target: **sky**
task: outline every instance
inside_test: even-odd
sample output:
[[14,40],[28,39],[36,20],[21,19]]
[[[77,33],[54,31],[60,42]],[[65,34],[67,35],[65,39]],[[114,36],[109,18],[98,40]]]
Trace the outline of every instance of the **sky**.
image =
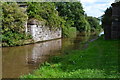
[[82,4],[84,9],[88,16],[90,16],[99,17],[103,15],[105,10],[109,7],[111,6],[111,4],[116,0],[80,0]]

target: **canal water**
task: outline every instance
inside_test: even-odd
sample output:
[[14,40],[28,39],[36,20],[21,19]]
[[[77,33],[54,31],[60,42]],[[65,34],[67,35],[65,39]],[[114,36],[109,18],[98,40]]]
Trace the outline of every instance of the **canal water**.
[[82,35],[77,35],[77,37],[73,38],[67,38],[54,40],[38,43],[28,45],[13,47],[8,47],[2,48],[2,71],[3,69],[2,74],[3,78],[18,78],[22,75],[24,75],[30,73],[34,70],[39,67],[40,64],[46,61],[48,61],[51,56],[59,55],[64,54],[64,51],[74,49],[72,50],[76,49],[80,49],[78,50],[82,49],[87,48],[88,42],[88,41],[92,41],[98,38],[96,36]]

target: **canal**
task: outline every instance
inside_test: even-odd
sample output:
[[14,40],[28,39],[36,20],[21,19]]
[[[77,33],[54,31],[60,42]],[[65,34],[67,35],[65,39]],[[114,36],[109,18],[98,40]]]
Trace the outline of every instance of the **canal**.
[[88,41],[92,41],[98,38],[96,37],[98,36],[82,35],[77,35],[77,37],[73,38],[67,38],[54,40],[38,43],[28,45],[13,47],[6,47],[2,48],[2,71],[3,69],[2,74],[3,78],[18,78],[22,75],[24,75],[30,73],[34,70],[38,68],[40,64],[45,63],[43,62],[48,61],[51,56],[59,55],[64,54],[64,51],[74,49],[72,50],[77,49],[83,49],[87,48],[88,44]]

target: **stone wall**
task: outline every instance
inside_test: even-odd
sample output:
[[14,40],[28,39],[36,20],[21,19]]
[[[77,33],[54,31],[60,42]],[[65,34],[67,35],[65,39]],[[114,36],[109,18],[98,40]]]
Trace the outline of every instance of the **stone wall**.
[[120,2],[116,2],[118,3],[113,3],[112,6],[112,20],[111,33],[111,39],[120,39]]
[[[32,35],[34,42],[44,41],[49,40],[60,38],[61,38],[62,34],[62,31],[60,27],[59,29],[56,25],[56,28],[51,28],[42,24],[42,22],[40,22],[34,19],[29,20],[31,21],[26,21],[25,24],[25,31],[27,35],[27,33],[31,35]],[[28,13],[26,12],[27,8],[27,4],[23,3],[19,3],[18,5],[20,5],[18,6],[24,10],[24,13]]]
[[106,40],[112,39],[111,38],[111,25],[104,25],[104,36]]
[[33,20],[29,22],[28,23],[28,27],[27,28],[28,34],[32,35],[34,41],[36,42],[50,40],[54,39],[61,38],[62,34],[61,36],[62,31],[61,33],[61,28],[56,27],[52,28],[49,27],[41,24],[40,25],[40,21],[39,24],[37,21]]
[[[117,2],[117,0],[116,1],[116,3],[113,3],[112,6],[112,16],[111,14],[112,20],[111,18],[112,22],[111,21],[110,25],[104,25],[104,27],[105,39],[109,40],[110,39],[120,39],[120,2]],[[107,23],[106,22],[106,24],[107,24]]]

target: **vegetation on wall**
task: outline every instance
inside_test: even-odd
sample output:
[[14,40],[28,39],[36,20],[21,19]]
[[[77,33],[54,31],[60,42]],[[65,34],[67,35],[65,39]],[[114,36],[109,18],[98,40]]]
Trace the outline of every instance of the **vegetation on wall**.
[[3,6],[3,18],[4,16],[3,21],[3,28],[1,29],[3,29],[2,33],[9,32],[7,31],[18,32],[23,32],[25,28],[24,25],[27,20],[27,16],[23,11],[17,4],[18,3],[4,3]]
[[22,40],[32,38],[29,36],[25,35],[25,31],[24,33],[25,29],[24,31],[25,27],[24,27],[26,20],[27,22],[27,16],[24,12],[23,9],[20,8],[17,4],[18,3],[13,2],[15,3],[4,3],[2,4],[3,12],[2,17],[3,15],[2,22],[2,31],[1,29],[2,37],[2,41],[4,44],[5,42],[7,46],[9,46],[22,45],[17,42],[20,40]]
[[[39,3],[41,2],[30,2],[24,3],[28,5],[27,11],[27,15],[24,11],[23,8],[20,8],[17,3],[7,2],[8,3],[3,3],[2,7],[3,9],[3,18],[2,29],[1,31],[3,35],[2,36],[3,42],[4,42],[11,46],[20,44],[18,43],[14,43],[15,41],[27,39],[32,38],[29,36],[25,35],[25,27],[24,25],[28,17],[28,20],[36,19],[42,22],[44,22],[44,25],[46,25],[50,27],[62,27],[62,36],[65,37],[69,37],[75,35],[77,31],[82,32],[90,32],[91,30],[95,30],[99,26],[98,22],[99,20],[97,18],[89,17],[86,16],[81,3],[79,2],[56,2],[58,3],[45,2]],[[23,35],[22,37],[20,36],[15,36],[18,35]],[[14,41],[13,39],[14,37]]]
[[36,2],[33,3],[29,2],[28,5],[28,9],[27,10],[29,18],[29,19],[33,18],[37,19],[41,21],[44,21],[45,24],[50,27],[62,27],[63,32],[62,30],[63,37],[69,37],[70,35],[70,34],[74,33],[72,34],[76,33],[75,27],[74,29],[72,28],[71,27],[72,23],[71,22],[73,21],[68,20],[70,21],[65,20],[64,18],[60,16],[58,10],[56,9],[56,5],[55,4],[50,2],[40,3],[34,3]]
[[77,30],[77,31],[82,32],[90,32],[92,28],[93,30],[93,25],[91,24],[94,24],[94,31],[97,27],[98,29],[99,24],[97,18],[93,18],[92,22],[90,24],[90,20],[88,19],[86,19],[86,14],[85,16],[84,11],[81,3],[79,2],[60,2],[54,3],[48,2],[44,3],[28,2],[28,7],[27,11],[28,13],[29,19],[33,18],[37,19],[41,21],[43,21],[50,27],[62,27],[63,33],[62,31],[63,37],[68,37],[72,34],[76,33],[76,28]]
[[30,20],[30,18],[34,18],[40,20],[40,21],[44,21],[47,26],[52,27],[63,27],[64,21],[59,15],[58,17],[58,13],[54,4],[54,3],[47,2],[43,3],[37,2],[28,2],[28,7],[27,11],[29,18]]

